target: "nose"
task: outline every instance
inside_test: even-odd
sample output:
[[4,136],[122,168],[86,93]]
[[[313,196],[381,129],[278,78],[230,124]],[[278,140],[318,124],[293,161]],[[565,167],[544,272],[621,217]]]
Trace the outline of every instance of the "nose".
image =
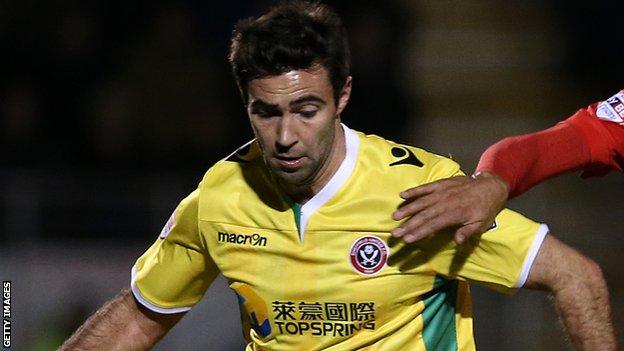
[[277,148],[278,152],[284,152],[288,151],[291,147],[297,143],[296,121],[294,117],[289,114],[286,114],[279,118],[278,133],[276,143]]

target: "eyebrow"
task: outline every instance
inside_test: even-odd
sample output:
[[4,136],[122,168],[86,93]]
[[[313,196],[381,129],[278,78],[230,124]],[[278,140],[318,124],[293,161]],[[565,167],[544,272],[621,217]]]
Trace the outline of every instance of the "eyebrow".
[[252,102],[250,106],[252,109],[255,108],[264,108],[277,109],[278,107],[278,105],[274,104],[270,104],[260,99],[257,99]]
[[326,101],[319,97],[315,95],[304,95],[304,96],[297,98],[297,99],[290,102],[289,105],[291,107],[295,105],[298,105],[310,102],[317,102],[322,104],[326,104]]
[[[298,98],[288,103],[291,109],[292,107],[310,102],[317,102],[322,104],[326,104],[325,100],[315,95],[309,94],[310,95],[305,95]],[[255,100],[250,103],[251,110],[261,108],[270,110],[275,111],[279,111],[279,105],[275,104],[271,104],[260,99]]]

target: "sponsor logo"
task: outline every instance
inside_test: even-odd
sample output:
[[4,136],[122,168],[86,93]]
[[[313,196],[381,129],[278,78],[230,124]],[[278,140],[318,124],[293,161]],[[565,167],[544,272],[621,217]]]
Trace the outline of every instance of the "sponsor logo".
[[267,305],[262,298],[255,293],[248,285],[241,283],[236,283],[232,286],[235,291],[242,311],[244,311],[249,323],[250,327],[264,338],[270,335],[272,330],[270,322],[268,318],[268,312]]
[[349,336],[360,330],[375,330],[376,322],[375,302],[371,301],[352,302],[334,301],[309,301],[275,300],[271,302],[270,306],[248,284],[236,282],[232,286],[238,298],[245,322],[259,335],[266,338],[272,333],[292,335],[306,335],[315,337],[330,336],[334,337],[341,336]]
[[388,248],[385,242],[377,237],[373,236],[364,236],[355,241],[350,250],[350,260],[353,268],[359,273],[365,275],[373,275],[379,272],[384,267],[387,262],[388,254]]
[[334,301],[330,302],[288,301],[273,301],[271,305],[276,329],[279,334],[321,336],[349,336],[360,330],[375,330],[375,305],[374,301],[356,302],[342,302]]
[[267,246],[268,238],[256,233],[252,234],[238,234],[234,233],[218,232],[218,242],[223,243],[227,243],[241,245],[261,246],[263,247]]
[[597,117],[603,120],[609,121],[617,123],[624,124],[624,92],[620,92],[607,100],[600,103],[597,108],[596,113]]
[[175,224],[175,213],[172,213],[172,214],[168,220],[165,225],[162,229],[159,236],[160,239],[164,239],[168,236],[172,229]]
[[423,167],[424,165],[414,154],[411,150],[403,147],[393,147],[391,150],[392,155],[397,158],[402,157],[402,159],[395,162],[389,164],[389,166],[406,165],[413,165],[419,167]]

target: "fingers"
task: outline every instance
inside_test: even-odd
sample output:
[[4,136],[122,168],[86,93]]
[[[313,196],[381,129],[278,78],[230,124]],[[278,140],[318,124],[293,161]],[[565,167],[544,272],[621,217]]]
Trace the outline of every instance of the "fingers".
[[401,198],[406,199],[411,199],[419,197],[430,193],[434,191],[437,186],[437,182],[433,182],[427,184],[408,189],[400,193]]
[[393,214],[393,220],[407,220],[391,232],[396,237],[402,237],[404,241],[410,243],[433,235],[437,232],[447,228],[455,228],[454,240],[459,244],[476,234],[481,233],[487,229],[486,223],[491,223],[498,212],[503,208],[507,195],[507,188],[496,183],[496,179],[485,174],[474,178],[462,176],[452,177],[410,189],[401,193],[401,197],[406,200]]
[[468,224],[461,227],[455,232],[454,239],[457,244],[460,245],[468,239],[474,235],[482,232],[482,222],[476,222],[474,223]]
[[462,176],[454,176],[452,177],[443,179],[415,187],[404,191],[400,193],[401,198],[408,200],[409,199],[414,199],[429,194],[449,188],[457,184],[460,179],[468,177]]
[[447,211],[441,212],[440,207],[430,207],[420,212],[405,222],[399,227],[392,231],[392,235],[396,237],[402,237],[405,242],[410,243],[423,239],[432,235],[441,230],[457,224],[455,219],[459,216],[453,211]]
[[410,199],[403,202],[396,211],[392,215],[393,220],[400,220],[407,217],[416,215],[420,212],[434,204],[438,201],[438,196],[429,195],[416,199]]
[[471,217],[472,213],[469,203],[459,196],[466,185],[474,180],[464,176],[459,176],[440,180],[407,190],[401,193],[401,197],[406,200],[393,214],[393,219],[398,220],[409,218],[391,233],[396,237],[402,237],[405,242],[409,243],[420,240],[433,235],[437,232],[450,227],[456,227],[465,228],[457,235],[460,241],[479,231],[480,224],[466,226],[467,223],[474,223]]
[[400,193],[401,197],[406,200],[393,214],[392,217],[395,220],[400,220],[409,216],[415,215],[419,212],[432,205],[441,201],[441,197],[448,193],[453,187],[457,185],[457,180],[460,177],[454,177],[452,178],[444,179],[409,189]]

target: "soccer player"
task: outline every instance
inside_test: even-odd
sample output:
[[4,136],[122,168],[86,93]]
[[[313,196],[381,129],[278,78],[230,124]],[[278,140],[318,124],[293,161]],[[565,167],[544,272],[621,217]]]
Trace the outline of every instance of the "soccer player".
[[612,170],[621,171],[624,163],[624,89],[608,99],[589,105],[567,119],[548,129],[524,135],[506,138],[489,147],[483,154],[472,177],[455,177],[434,182],[404,191],[401,195],[406,201],[392,216],[397,220],[408,218],[393,233],[407,242],[413,242],[432,235],[440,230],[453,227],[455,240],[460,244],[467,238],[487,230],[508,199],[518,196],[539,183],[558,175],[581,170],[583,177],[601,176]]
[[290,1],[277,6],[261,17],[240,21],[233,35],[230,59],[256,138],[208,170],[197,189],[181,202],[152,246],[136,262],[132,270],[131,291],[125,290],[96,313],[62,346],[61,350],[146,350],[156,343],[203,295],[218,273],[225,275],[239,300],[248,350],[474,350],[468,282],[477,282],[505,292],[524,287],[551,291],[575,345],[586,350],[615,350],[608,295],[600,269],[595,263],[548,234],[548,228],[509,210],[502,211],[496,226],[477,240],[458,246],[449,237],[438,236],[414,246],[390,237],[396,222],[390,216],[401,201],[399,190],[461,173],[454,161],[412,147],[356,132],[342,124],[340,116],[348,102],[352,86],[345,32],[337,15],[321,4]]

